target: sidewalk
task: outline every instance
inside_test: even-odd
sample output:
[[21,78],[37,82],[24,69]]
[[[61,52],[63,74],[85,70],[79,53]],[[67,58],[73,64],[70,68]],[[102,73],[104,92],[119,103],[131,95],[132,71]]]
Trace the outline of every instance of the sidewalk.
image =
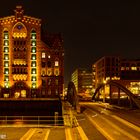
[[77,120],[76,117],[77,113],[76,110],[74,110],[70,103],[65,101],[62,101],[62,111],[64,120],[65,130],[66,136],[66,140],[88,140],[88,139],[83,130],[79,125]]

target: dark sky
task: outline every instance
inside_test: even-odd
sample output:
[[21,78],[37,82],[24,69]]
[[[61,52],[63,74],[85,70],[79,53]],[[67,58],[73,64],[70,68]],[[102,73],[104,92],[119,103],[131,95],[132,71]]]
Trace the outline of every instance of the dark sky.
[[101,57],[107,55],[120,55],[125,58],[140,58],[140,5],[139,0],[96,0],[98,1],[92,0],[22,0],[24,1],[16,0],[4,0],[0,6],[0,17],[12,15],[15,6],[21,4],[25,10],[25,14],[31,16],[41,18],[46,28],[50,32],[62,32],[64,40],[65,56],[65,82],[67,83],[70,79],[70,75],[76,68],[81,67],[86,67],[91,68],[91,64],[93,63]]

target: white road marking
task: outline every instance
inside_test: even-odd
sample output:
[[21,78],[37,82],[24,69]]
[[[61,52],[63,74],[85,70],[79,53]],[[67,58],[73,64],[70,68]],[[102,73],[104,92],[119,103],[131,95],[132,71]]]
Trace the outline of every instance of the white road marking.
[[21,140],[29,140],[35,132],[36,130],[36,128],[32,128],[28,130],[22,138],[19,139]]

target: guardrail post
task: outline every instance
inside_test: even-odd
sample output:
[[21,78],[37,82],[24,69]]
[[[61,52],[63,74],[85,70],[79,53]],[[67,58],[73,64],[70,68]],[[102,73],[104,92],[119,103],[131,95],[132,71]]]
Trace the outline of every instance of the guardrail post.
[[5,119],[7,125],[7,116],[5,116]]
[[55,112],[55,117],[54,115],[55,119],[54,117],[55,125],[56,127],[58,120],[58,112]]
[[39,116],[38,115],[38,128],[40,123],[39,121],[40,121]]

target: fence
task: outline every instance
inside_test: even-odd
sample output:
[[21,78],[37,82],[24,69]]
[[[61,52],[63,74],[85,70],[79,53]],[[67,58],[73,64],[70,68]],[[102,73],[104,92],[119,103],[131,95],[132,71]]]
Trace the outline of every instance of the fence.
[[62,116],[58,116],[56,113],[55,116],[0,116],[0,126],[3,127],[10,127],[8,126],[13,127],[52,127],[56,126],[73,127],[77,126],[76,118],[74,117],[69,116],[71,115]]

